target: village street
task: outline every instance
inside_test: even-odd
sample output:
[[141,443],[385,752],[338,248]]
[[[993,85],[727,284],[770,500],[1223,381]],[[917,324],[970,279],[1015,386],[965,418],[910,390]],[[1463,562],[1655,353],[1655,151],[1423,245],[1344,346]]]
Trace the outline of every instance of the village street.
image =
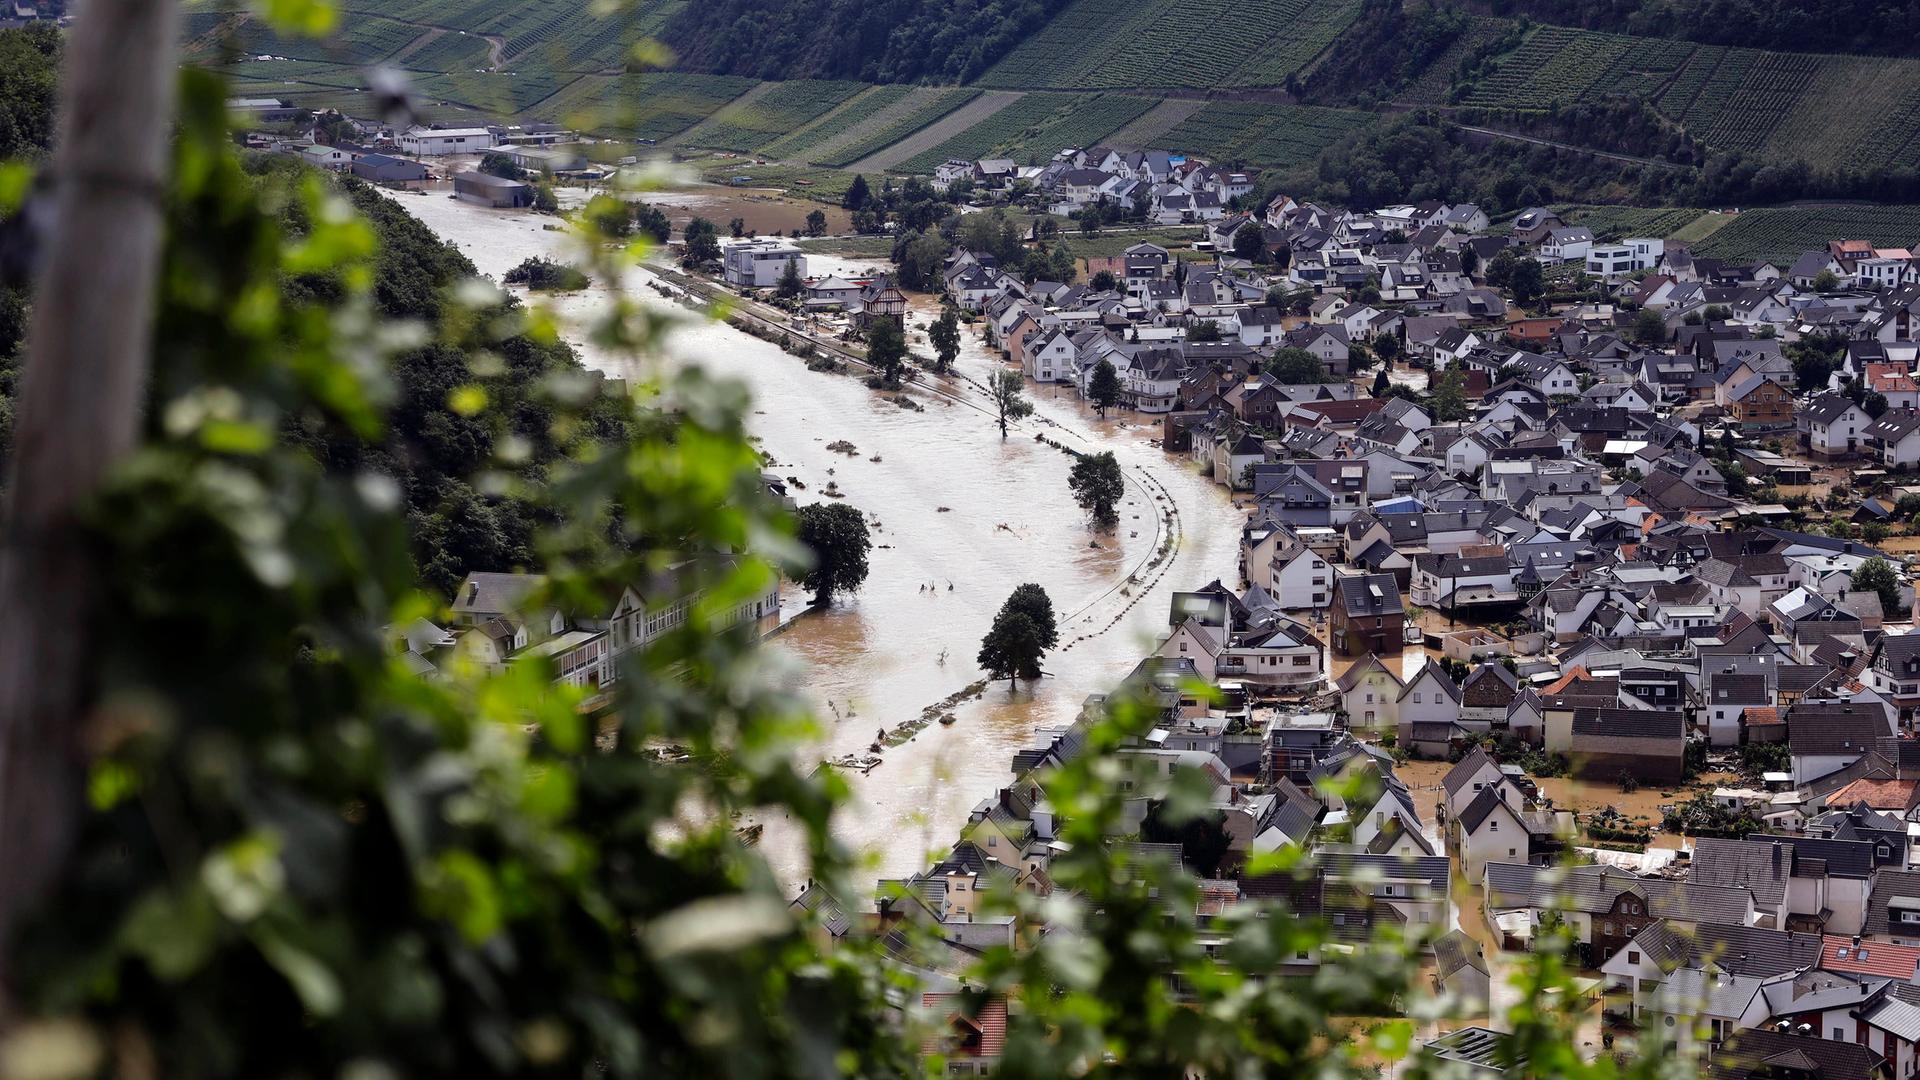
[[[1107,691],[1148,651],[1166,622],[1168,594],[1219,579],[1235,584],[1239,522],[1225,491],[1152,443],[1159,424],[1140,417],[1097,418],[1066,388],[1033,390],[1037,412],[1002,442],[979,389],[998,362],[969,330],[955,374],[908,391],[924,412],[903,408],[849,377],[807,371],[803,361],[732,327],[690,317],[668,342],[671,357],[747,383],[754,397],[750,428],[776,463],[767,470],[806,484],[795,496],[810,502],[830,480],[874,524],[870,578],[857,596],[799,620],[775,639],[774,654],[803,662],[794,677],[825,728],[818,758],[864,752],[878,730],[908,721],[981,678],[973,657],[994,613],[1014,586],[1031,580],[1047,588],[1060,616],[1062,647],[1046,660],[1047,678],[1013,692],[999,682],[955,706],[952,725],[930,724],[905,744],[886,750],[882,766],[851,778],[856,796],[839,821],[844,841],[871,854],[877,874],[901,875],[925,865],[928,852],[950,844],[973,805],[1008,779],[1010,758],[1038,727],[1067,724],[1088,695]],[[568,256],[569,236],[546,228],[553,218],[479,207],[435,194],[397,196],[405,207],[496,279],[528,255]],[[1116,533],[1096,538],[1066,486],[1071,457],[1035,439],[1036,432],[1075,449],[1114,449],[1130,485]],[[793,881],[807,876],[773,821],[763,841],[778,871]],[[609,357],[569,331],[586,364],[622,378],[644,376],[624,357]],[[563,317],[587,314],[606,294],[599,287],[552,301]],[[656,276],[637,270],[628,286],[632,294],[687,316],[647,287]],[[918,305],[909,320],[909,338],[923,356],[926,311]],[[785,616],[798,614],[807,598],[789,585]],[[825,449],[842,439],[856,447],[851,455]]]

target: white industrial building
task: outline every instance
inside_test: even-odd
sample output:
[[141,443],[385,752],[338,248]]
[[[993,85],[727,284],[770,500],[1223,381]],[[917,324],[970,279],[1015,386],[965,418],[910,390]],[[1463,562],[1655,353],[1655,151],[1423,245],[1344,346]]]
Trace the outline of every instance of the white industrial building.
[[495,147],[496,141],[492,132],[484,128],[433,129],[413,128],[399,136],[398,143],[402,151],[414,156],[441,156],[481,152]]

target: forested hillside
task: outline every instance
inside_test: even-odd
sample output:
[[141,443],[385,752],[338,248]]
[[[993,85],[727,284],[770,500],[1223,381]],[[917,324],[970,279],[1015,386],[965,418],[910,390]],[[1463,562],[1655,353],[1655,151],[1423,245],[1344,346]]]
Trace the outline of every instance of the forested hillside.
[[663,36],[687,70],[775,79],[810,78],[847,78],[875,82],[963,82],[971,80],[1067,5],[1067,0],[990,0],[962,3],[936,0],[719,0],[688,5],[666,25]]

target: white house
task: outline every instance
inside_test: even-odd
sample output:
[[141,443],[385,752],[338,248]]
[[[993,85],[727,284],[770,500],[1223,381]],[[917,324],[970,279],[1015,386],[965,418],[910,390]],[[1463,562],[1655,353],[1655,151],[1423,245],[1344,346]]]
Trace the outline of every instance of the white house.
[[1318,554],[1303,545],[1279,551],[1272,560],[1271,584],[1267,588],[1283,609],[1323,609],[1331,604],[1333,571],[1329,564]]
[[1403,731],[1415,724],[1452,724],[1458,721],[1461,700],[1459,687],[1441,669],[1437,663],[1428,662],[1402,688],[1396,703],[1397,724]]
[[798,247],[786,242],[768,239],[738,242],[729,245],[724,252],[724,279],[730,285],[740,288],[765,288],[777,285],[785,273],[788,265],[793,263],[796,274],[806,277],[806,258]]
[[1073,342],[1064,329],[1056,327],[1042,331],[1024,350],[1023,367],[1027,379],[1043,382],[1067,381],[1073,377],[1073,362],[1076,352]]
[[1399,698],[1404,685],[1398,675],[1389,669],[1375,656],[1369,654],[1340,677],[1335,684],[1342,697],[1342,707],[1347,714],[1349,727],[1377,731],[1397,729]]
[[1544,261],[1564,262],[1585,260],[1594,243],[1594,236],[1588,228],[1577,226],[1566,226],[1550,230],[1538,249]]

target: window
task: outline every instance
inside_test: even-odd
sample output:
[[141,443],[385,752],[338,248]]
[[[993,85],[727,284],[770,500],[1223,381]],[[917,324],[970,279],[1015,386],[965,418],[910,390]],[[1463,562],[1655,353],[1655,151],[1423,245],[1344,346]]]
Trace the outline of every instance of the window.
[[1497,832],[1499,823],[1497,819],[1489,819],[1489,832]]
[[1640,953],[1636,950],[1630,950],[1628,953],[1628,960],[1629,964],[1636,965],[1640,964]]
[[1414,692],[1412,695],[1413,702],[1417,704],[1421,703],[1422,698],[1420,692]]

